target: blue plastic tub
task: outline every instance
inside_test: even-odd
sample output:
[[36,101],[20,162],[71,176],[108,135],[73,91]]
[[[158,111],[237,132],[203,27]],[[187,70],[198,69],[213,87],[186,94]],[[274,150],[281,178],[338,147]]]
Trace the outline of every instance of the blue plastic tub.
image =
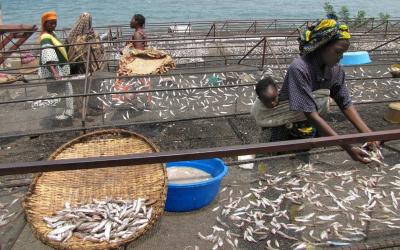
[[228,170],[227,166],[225,165],[223,161],[217,158],[212,158],[214,159],[189,161],[171,162],[166,164],[167,167],[177,167],[181,166],[192,167],[205,171],[213,176],[213,178],[209,180],[188,184],[168,184],[168,190],[165,210],[171,212],[182,212],[191,211],[202,208],[212,202],[218,193],[222,179],[227,174]]
[[371,60],[369,55],[367,51],[358,51],[354,52],[346,52],[343,54],[343,58],[341,59],[340,64],[345,66],[360,65],[371,63]]

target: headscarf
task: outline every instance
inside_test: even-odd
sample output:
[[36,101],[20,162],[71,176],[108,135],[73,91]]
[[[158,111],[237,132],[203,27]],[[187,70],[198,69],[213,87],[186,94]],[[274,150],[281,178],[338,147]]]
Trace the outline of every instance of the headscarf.
[[58,51],[59,51],[66,61],[68,61],[68,55],[66,49],[63,45],[61,41],[53,34],[49,34],[45,32],[45,23],[48,21],[53,20],[57,20],[57,16],[56,12],[53,11],[49,11],[42,14],[41,19],[41,28],[42,28],[40,37],[39,38],[40,42],[47,40],[51,41],[52,46],[56,46]]
[[[100,38],[97,32],[95,32],[92,26],[92,16],[88,13],[82,13],[72,27],[66,40],[67,44],[75,44],[69,47],[68,56],[71,62],[82,62],[79,64],[75,64],[71,67],[74,73],[86,73],[86,64],[84,63],[87,59],[88,46],[90,46],[92,50],[92,57],[90,65],[90,69],[95,70],[101,68],[103,64],[101,61],[104,56],[104,47],[102,43],[100,43]],[[94,44],[84,45],[91,42],[95,42]]]
[[314,51],[319,48],[323,45],[330,41],[335,40],[347,40],[351,38],[349,31],[348,26],[344,24],[340,24],[339,22],[334,19],[323,19],[317,23],[307,28],[306,30],[300,31],[300,36],[298,39],[299,43],[300,55],[306,55]]
[[45,25],[46,21],[55,20],[57,20],[57,16],[56,12],[52,11],[48,11],[50,12],[46,12],[42,14],[41,19],[41,31],[42,33],[45,32]]
[[92,33],[93,32],[92,23],[92,18],[90,14],[88,13],[81,13],[79,17],[75,23],[72,27],[70,31],[67,39],[68,43],[69,43],[73,42],[76,38],[76,37],[80,35]]

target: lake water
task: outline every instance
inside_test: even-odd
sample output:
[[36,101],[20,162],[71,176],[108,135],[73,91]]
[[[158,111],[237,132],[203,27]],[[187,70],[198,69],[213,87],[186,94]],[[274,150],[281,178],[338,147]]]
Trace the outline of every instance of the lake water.
[[[39,24],[41,14],[46,11],[51,10],[57,11],[59,15],[59,28],[71,26],[79,14],[83,12],[90,12],[93,16],[95,25],[120,24],[129,23],[131,16],[136,13],[140,13],[146,16],[148,22],[156,22],[202,20],[251,19],[290,18],[299,18],[303,19],[318,18],[324,17],[323,5],[326,0],[305,0],[301,1],[285,0],[254,0],[250,1],[236,0],[225,1],[221,0],[176,0],[172,1],[162,0],[81,0],[1,0],[3,15],[3,23],[26,23]],[[378,1],[366,0],[337,0],[331,2],[338,9],[343,5],[347,5],[353,15],[361,9],[366,11],[368,16],[377,16],[379,12],[387,12],[393,17],[399,16],[400,4],[400,0],[382,0]]]

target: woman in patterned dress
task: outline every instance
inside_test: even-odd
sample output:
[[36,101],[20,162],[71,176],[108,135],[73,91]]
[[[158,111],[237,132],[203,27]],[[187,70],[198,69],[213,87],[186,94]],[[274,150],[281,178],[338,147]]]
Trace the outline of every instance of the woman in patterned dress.
[[[40,59],[39,78],[61,80],[62,78],[70,75],[70,67],[68,63],[68,55],[66,49],[57,37],[54,32],[57,25],[57,14],[54,12],[45,12],[41,18],[41,27],[42,29],[40,37],[40,44],[41,48]],[[72,125],[73,109],[73,97],[68,98],[60,98],[55,106],[52,110],[52,118],[61,125]],[[47,90],[54,96],[73,95],[72,84],[69,82],[66,83],[51,83],[47,85]]]
[[[350,95],[345,82],[345,73],[343,68],[338,64],[343,55],[348,49],[350,44],[349,40],[351,36],[346,25],[340,23],[334,19],[323,19],[300,34],[299,40],[300,46],[300,57],[296,58],[289,67],[281,90],[279,96],[280,101],[288,101],[290,110],[298,112],[302,112],[310,123],[317,128],[319,134],[323,136],[334,136],[338,134],[325,120],[321,115],[312,93],[317,90],[326,89],[330,90],[330,96],[337,104],[346,117],[354,126],[358,131],[363,133],[372,132],[360,116],[352,103]],[[355,160],[363,163],[367,163],[366,155],[358,148],[351,145],[342,145],[342,148]],[[274,128],[273,133],[285,136],[287,129],[283,127]],[[370,146],[379,146],[379,142],[370,142]]]

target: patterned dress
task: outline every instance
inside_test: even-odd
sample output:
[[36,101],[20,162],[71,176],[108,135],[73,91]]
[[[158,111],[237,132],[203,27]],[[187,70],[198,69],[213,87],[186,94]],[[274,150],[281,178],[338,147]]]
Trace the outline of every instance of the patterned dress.
[[[40,55],[40,66],[38,73],[40,78],[47,79],[54,79],[53,74],[48,64],[55,64],[56,69],[61,77],[65,77],[70,76],[70,67],[67,61],[57,47],[55,49],[53,42],[49,39],[41,39],[40,45],[42,49]],[[52,112],[51,116],[58,120],[64,120],[69,118],[73,116],[73,98],[59,98],[54,106],[52,107],[51,112]],[[70,82],[64,83],[51,83],[51,82],[47,85],[47,89],[51,94],[51,96],[73,95],[72,85]]]

